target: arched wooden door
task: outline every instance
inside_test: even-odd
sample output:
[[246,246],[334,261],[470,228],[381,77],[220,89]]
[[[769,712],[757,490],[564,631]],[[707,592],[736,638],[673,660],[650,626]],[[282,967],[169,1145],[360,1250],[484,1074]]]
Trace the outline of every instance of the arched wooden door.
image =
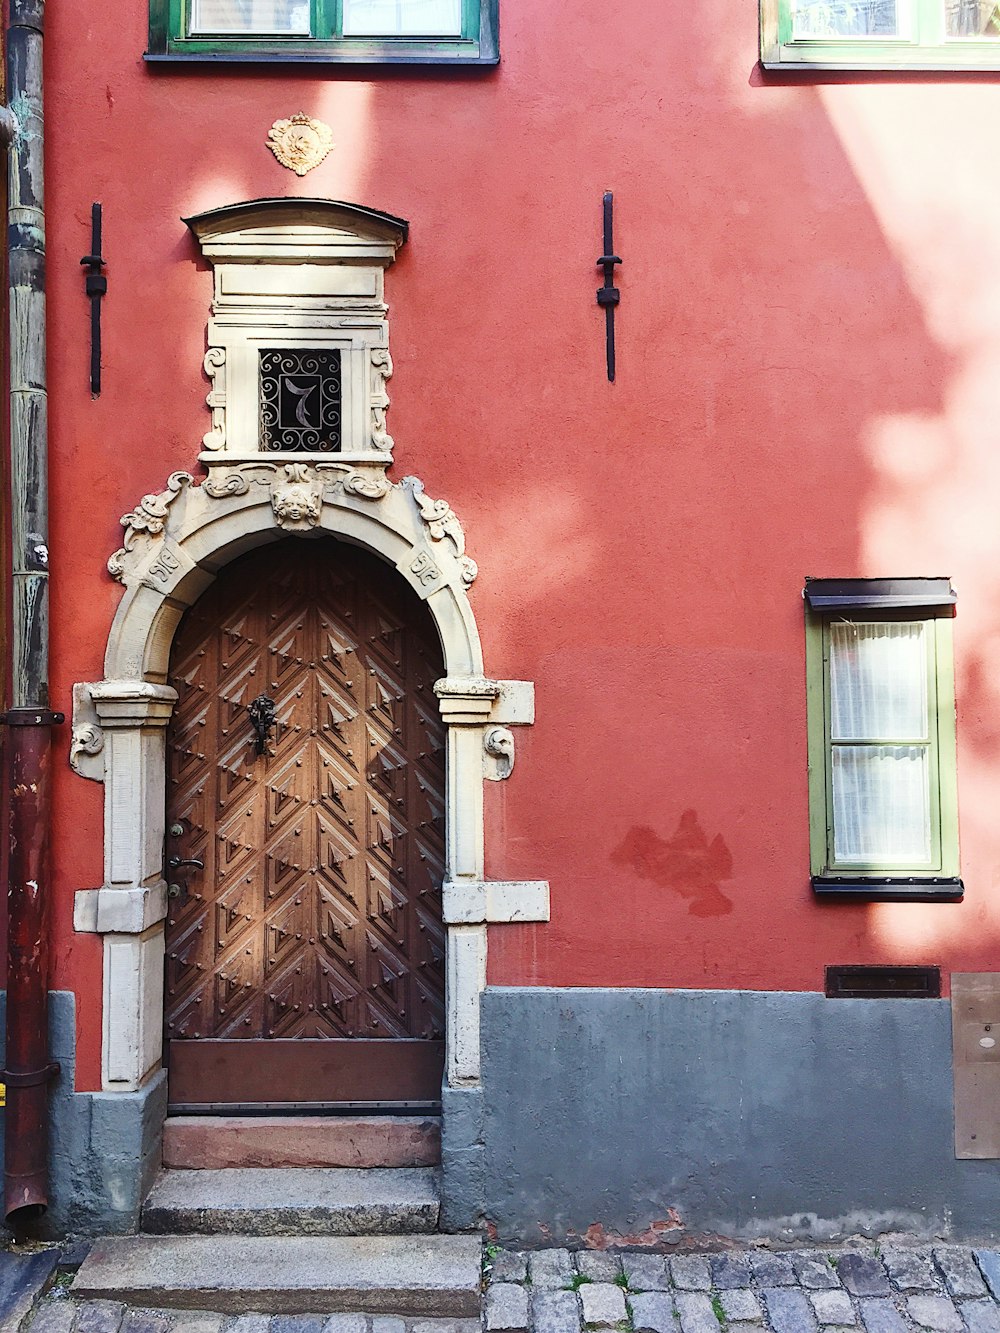
[[[444,673],[439,641],[427,608],[393,568],[357,548],[327,539],[291,539],[252,552],[229,565],[186,615],[176,635],[170,681],[180,695],[168,736],[166,874],[170,886],[166,941],[165,1038],[173,1108],[425,1104],[439,1099],[444,1034],[444,935],[441,918],[444,836],[444,730],[431,685]],[[268,713],[272,701],[275,723],[261,742],[251,716]]]

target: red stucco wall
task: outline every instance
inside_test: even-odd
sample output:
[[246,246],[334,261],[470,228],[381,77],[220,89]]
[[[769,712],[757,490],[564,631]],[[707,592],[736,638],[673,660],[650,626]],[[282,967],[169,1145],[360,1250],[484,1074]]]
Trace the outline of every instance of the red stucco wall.
[[[561,0],[501,0],[501,66],[493,72],[365,73],[146,68],[144,2],[49,8],[47,76],[54,703],[69,710],[72,682],[100,678],[108,628],[121,591],[103,568],[119,541],[118,517],[177,468],[193,469],[208,419],[201,366],[212,281],[179,217],[222,204],[274,194],[344,198],[409,218],[412,238],[387,276],[395,376],[390,385],[398,477],[414,472],[458,510],[481,572],[472,594],[491,675],[535,680],[538,722],[520,732],[512,781],[487,786],[488,875],[551,880],[551,924],[491,929],[490,980],[504,984],[689,986],[820,989],[827,962],[939,962],[945,970],[994,968],[1000,936],[1000,697],[1000,551],[995,498],[1000,342],[1000,188],[991,169],[1000,91],[991,81],[765,79],[756,69],[756,0],[660,5]],[[957,628],[964,905],[817,906],[809,893],[801,589],[804,575],[951,574],[960,596]],[[101,940],[72,932],[73,890],[101,883],[102,790],[68,770],[64,728],[55,797],[55,984],[80,995],[79,1088],[99,1085]],[[615,189],[617,252],[622,255],[617,384],[605,380],[603,318],[595,303],[601,192]],[[104,394],[94,402],[88,392],[88,319],[78,258],[88,251],[90,203],[105,204]],[[301,109],[329,122],[337,147],[302,181],[277,165],[264,143],[271,122]]]

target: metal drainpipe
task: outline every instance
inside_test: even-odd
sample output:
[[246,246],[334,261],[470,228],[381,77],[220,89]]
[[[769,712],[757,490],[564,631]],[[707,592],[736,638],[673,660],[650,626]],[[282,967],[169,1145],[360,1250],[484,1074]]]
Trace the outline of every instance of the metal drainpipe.
[[8,243],[10,443],[10,506],[12,533],[11,707],[2,718],[7,725],[5,752],[9,784],[8,961],[6,1024],[5,1217],[17,1226],[46,1208],[48,1200],[48,1082],[57,1070],[48,1057],[48,936],[50,785],[52,726],[64,720],[49,708],[47,425],[42,73],[44,0],[10,0],[6,44],[7,109],[0,119],[0,141],[8,144]]

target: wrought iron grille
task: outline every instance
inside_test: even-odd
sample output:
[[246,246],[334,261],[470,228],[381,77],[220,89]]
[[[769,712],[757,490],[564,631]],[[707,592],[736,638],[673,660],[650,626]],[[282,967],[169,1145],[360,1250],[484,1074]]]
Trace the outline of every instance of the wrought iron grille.
[[341,355],[338,349],[266,349],[259,352],[260,386],[259,438],[262,451],[302,452],[307,451],[335,452],[341,450]]

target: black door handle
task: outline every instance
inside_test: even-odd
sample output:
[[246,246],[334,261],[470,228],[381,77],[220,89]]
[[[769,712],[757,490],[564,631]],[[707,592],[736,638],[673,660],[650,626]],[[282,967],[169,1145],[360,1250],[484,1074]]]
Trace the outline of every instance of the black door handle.
[[204,862],[196,858],[182,858],[175,856],[170,858],[168,864],[169,868],[175,870],[182,867],[189,866],[204,870]]

